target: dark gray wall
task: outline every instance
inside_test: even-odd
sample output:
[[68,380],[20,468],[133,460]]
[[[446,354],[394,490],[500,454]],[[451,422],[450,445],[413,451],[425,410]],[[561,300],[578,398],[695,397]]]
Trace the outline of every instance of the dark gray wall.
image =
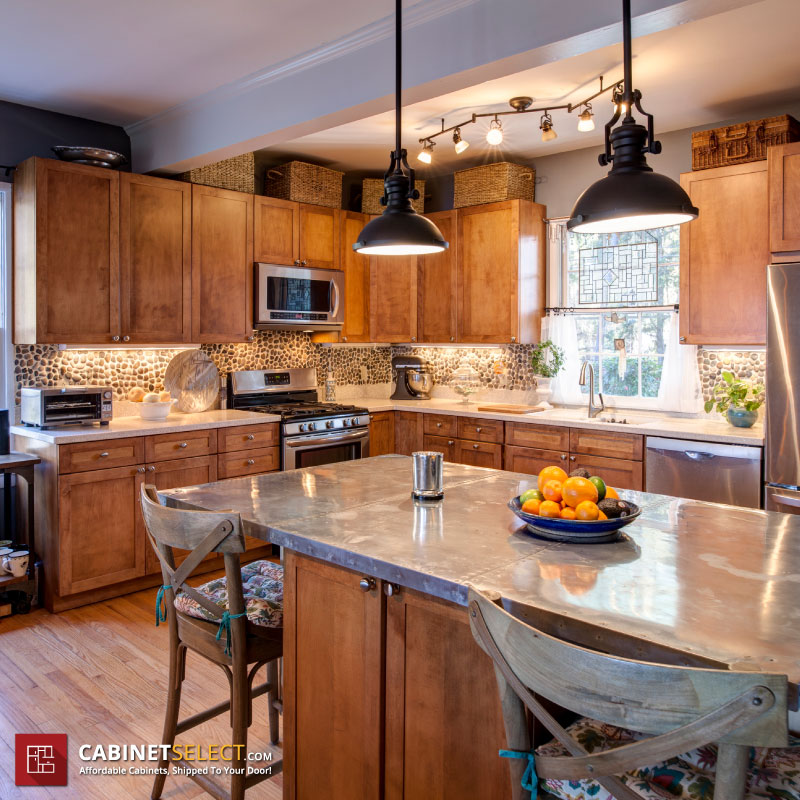
[[[69,115],[52,112],[14,103],[0,101],[0,166],[14,166],[32,156],[55,157],[50,148],[55,145],[73,145],[102,147],[122,153],[130,160],[130,139],[121,127]],[[4,173],[0,169],[0,179],[13,180],[13,174],[7,178],[3,178]]]

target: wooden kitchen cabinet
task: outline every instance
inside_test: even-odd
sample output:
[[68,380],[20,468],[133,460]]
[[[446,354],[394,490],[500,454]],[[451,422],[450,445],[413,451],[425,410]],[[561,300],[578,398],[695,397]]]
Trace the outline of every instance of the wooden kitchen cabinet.
[[418,257],[418,341],[439,343],[456,342],[458,337],[457,322],[457,273],[458,259],[457,210],[449,210],[425,215],[435,223],[449,244],[449,248],[442,252]]
[[770,250],[779,260],[800,260],[800,141],[789,144],[771,147],[767,151],[769,198],[769,220]]
[[766,267],[771,261],[767,161],[749,163],[681,174],[680,182],[700,211],[698,218],[680,227],[680,335],[682,343],[697,344],[764,345],[766,335]]
[[198,185],[192,185],[192,341],[201,343],[244,342],[252,339],[253,325],[253,195]]
[[31,158],[19,165],[15,176],[14,195],[14,342],[19,343],[67,343],[110,344],[120,335],[119,196],[120,174],[116,171],[66,163],[49,159]]
[[369,219],[368,215],[343,210],[340,214],[340,266],[344,273],[345,281],[344,304],[344,319],[343,328],[339,335],[342,342],[370,342],[370,258],[352,250],[352,245]]
[[643,470],[643,462],[619,458],[591,456],[579,453],[575,453],[570,456],[569,472],[579,467],[587,468],[593,475],[599,475],[608,485],[618,489],[628,489],[642,491],[644,487]]
[[193,431],[145,436],[145,457],[148,462],[167,460],[212,454],[217,452],[217,429],[211,428]]
[[388,412],[376,412],[370,415],[370,438],[369,449],[370,456],[376,456],[395,453],[395,412],[390,411]]
[[332,208],[301,203],[299,207],[299,248],[298,257],[302,266],[317,268],[337,269],[339,265],[339,210]]
[[552,465],[559,465],[567,471],[569,462],[569,453],[565,451],[556,451],[538,448],[526,447],[521,447],[506,445],[504,449],[504,468],[508,471],[537,475],[544,467]]
[[461,464],[494,469],[503,469],[503,446],[499,444],[456,439],[456,461]]
[[260,474],[279,470],[281,463],[280,447],[271,447],[233,452],[218,455],[218,474],[220,480],[229,478]]
[[458,430],[458,416],[454,415],[425,413],[423,416],[423,430],[424,434],[446,437],[456,437],[459,435]]
[[546,207],[523,199],[500,202],[459,209],[457,233],[458,249],[458,340],[463,342],[486,343],[527,343],[539,341],[541,320],[544,314],[546,263]]
[[142,344],[191,342],[191,221],[192,187],[187,183],[131,173],[120,173],[120,309],[122,341]]
[[371,256],[370,261],[370,340],[376,342],[415,342],[417,338],[417,294],[418,260],[416,256]]
[[612,431],[591,429],[571,428],[570,433],[570,449],[573,454],[578,453],[582,454],[642,461],[643,453],[643,436],[636,434],[628,434]]
[[299,232],[299,203],[282,199],[256,195],[254,199],[254,261],[258,262],[282,265],[294,265],[298,262]]
[[422,448],[423,440],[423,414],[416,412],[395,411],[394,434],[394,452],[403,455],[409,455]]
[[444,460],[453,463],[458,463],[457,443],[457,439],[444,436],[424,434],[423,439],[423,444],[422,449],[426,451],[441,452]]

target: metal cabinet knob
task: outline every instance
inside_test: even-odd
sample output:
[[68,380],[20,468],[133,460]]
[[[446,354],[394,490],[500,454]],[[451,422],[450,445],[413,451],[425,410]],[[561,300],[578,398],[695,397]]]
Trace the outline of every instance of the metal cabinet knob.
[[452,446],[453,445],[455,444],[454,440],[450,439],[449,441],[448,439],[448,445]]
[[346,336],[343,336],[342,339],[342,341],[346,343],[348,340]]
[[685,343],[686,342],[686,338],[685,336],[681,336],[680,335],[679,340],[681,343]]
[[455,337],[453,336],[451,336],[450,339],[451,342],[455,341]]
[[189,445],[188,444],[187,442],[183,442],[179,444],[180,449],[181,448],[185,448]]
[[569,456],[569,460],[572,462],[574,462],[576,461],[576,457],[574,456]]
[[376,582],[374,578],[369,577],[365,577],[360,580],[359,585],[362,590],[366,592],[370,591],[375,588]]
[[479,433],[481,432],[482,428],[479,426],[476,427],[476,432]]
[[254,335],[253,337],[252,335],[247,337],[247,341],[250,342],[254,341]]
[[384,583],[384,592],[387,597],[389,597],[400,594],[401,588],[399,585],[391,583]]
[[295,265],[300,265],[300,259],[295,259],[294,262]]
[[246,464],[250,466],[253,465],[254,465],[255,461],[252,459],[247,459]]
[[416,342],[417,341],[417,337],[413,336],[412,335],[411,340],[412,342]]
[[437,428],[441,428],[442,427],[442,423],[441,422],[437,422],[436,425]]
[[479,449],[479,445],[478,444],[474,444],[473,447],[473,449]]
[[563,454],[563,452],[560,456],[560,458],[562,461],[566,461],[567,459],[567,454]]
[[120,337],[119,335],[115,335],[113,336],[112,337],[112,341],[116,342],[120,341]]
[[123,336],[123,342],[129,342],[130,340],[130,336],[128,335]]
[[255,435],[253,434],[248,434],[246,438],[247,440],[251,441],[255,439]]
[[511,338],[511,342],[513,343],[516,342],[516,336],[512,336]]
[[101,452],[99,455],[100,458],[107,458],[109,455],[109,453],[107,452]]
[[153,472],[157,471],[156,470],[156,466],[152,465],[148,467],[148,471]]
[[145,471],[145,467],[139,467],[137,470],[138,473],[144,473]]
[[308,264],[308,261],[305,259],[302,260],[302,265],[305,266],[309,265]]

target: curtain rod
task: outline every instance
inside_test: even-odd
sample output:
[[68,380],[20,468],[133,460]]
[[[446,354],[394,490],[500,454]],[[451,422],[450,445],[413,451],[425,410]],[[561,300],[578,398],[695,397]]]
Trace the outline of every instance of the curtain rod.
[[633,306],[601,307],[587,307],[583,308],[569,307],[545,307],[545,313],[600,313],[623,312],[644,312],[674,310],[675,312],[679,312],[679,304],[668,304],[666,305],[658,305],[637,307]]

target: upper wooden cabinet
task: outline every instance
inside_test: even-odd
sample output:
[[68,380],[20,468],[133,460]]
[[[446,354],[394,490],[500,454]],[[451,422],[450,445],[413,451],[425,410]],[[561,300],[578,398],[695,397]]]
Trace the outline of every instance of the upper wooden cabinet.
[[340,266],[345,274],[344,313],[344,324],[339,339],[344,342],[370,342],[370,258],[354,251],[352,245],[369,219],[367,215],[343,210],[340,214]]
[[122,341],[136,343],[191,342],[191,184],[130,173],[120,173],[120,284]]
[[371,256],[370,264],[370,340],[376,342],[417,342],[417,282],[418,260],[416,256]]
[[767,150],[768,157],[770,240],[771,253],[794,259],[800,258],[800,142],[773,147]]
[[339,211],[328,207],[304,204],[270,197],[254,196],[254,261],[293,266],[306,266],[320,268],[339,268]]
[[201,343],[247,341],[252,339],[253,233],[253,195],[193,184],[192,189],[192,340]]
[[120,174],[114,171],[70,164],[48,159],[30,158],[17,167],[14,189],[14,245],[15,343],[70,343],[109,344],[121,337],[119,293],[119,198]]
[[546,243],[545,206],[525,200],[512,200],[458,209],[458,341],[481,343],[526,343],[538,341],[545,302]]
[[680,182],[700,211],[698,219],[681,226],[680,259],[680,342],[696,344],[764,345],[766,329],[766,266],[770,263],[767,161],[749,163],[682,174]]
[[439,253],[423,256],[418,259],[418,341],[437,343],[456,342],[458,337],[457,324],[457,269],[458,261],[457,210],[449,210],[426,215],[438,226],[449,246],[447,250]]

